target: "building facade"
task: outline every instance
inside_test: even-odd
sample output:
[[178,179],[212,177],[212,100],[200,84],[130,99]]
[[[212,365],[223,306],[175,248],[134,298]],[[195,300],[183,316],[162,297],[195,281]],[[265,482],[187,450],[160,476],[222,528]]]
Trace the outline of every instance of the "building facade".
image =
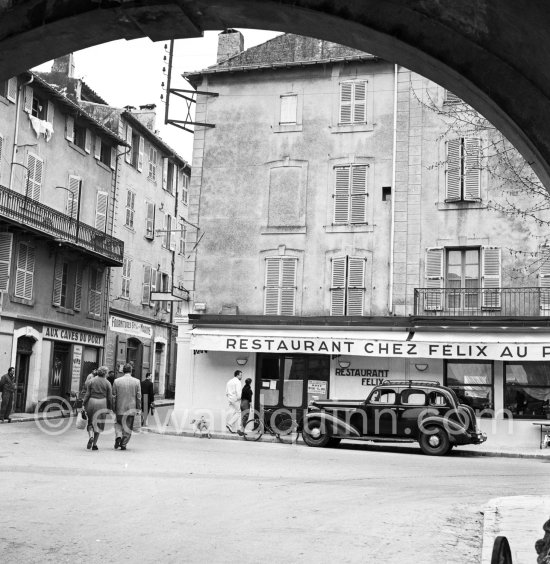
[[190,190],[190,222],[199,223],[206,236],[196,248],[185,285],[193,291],[194,312],[180,320],[178,390],[175,415],[183,419],[190,409],[216,413],[215,426],[223,429],[225,383],[239,366],[253,380],[255,408],[281,407],[303,411],[312,398],[363,398],[383,379],[436,380],[453,388],[462,400],[473,406],[494,440],[509,441],[509,423],[513,421],[513,440],[537,441],[532,422],[548,417],[550,393],[547,248],[543,227],[527,218],[502,214],[493,205],[501,198],[523,199],[520,191],[503,195],[500,184],[483,163],[483,149],[490,141],[485,133],[451,131],[447,117],[462,102],[437,85],[408,70],[359,51],[313,39],[286,34],[244,52],[239,32],[220,33],[220,52],[226,57],[210,68],[185,75],[199,93],[196,121],[214,125],[196,129]]

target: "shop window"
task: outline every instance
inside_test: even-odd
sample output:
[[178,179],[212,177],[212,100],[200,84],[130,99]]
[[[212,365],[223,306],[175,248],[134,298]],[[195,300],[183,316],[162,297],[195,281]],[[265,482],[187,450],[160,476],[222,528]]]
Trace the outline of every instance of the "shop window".
[[514,418],[542,418],[546,419],[550,418],[550,362],[526,362],[522,363],[505,363],[504,406]]
[[490,414],[485,410],[494,410],[494,397],[493,362],[483,362],[477,363],[473,362],[449,361],[446,363],[445,376],[445,384],[455,392],[460,402],[468,405],[474,409],[477,414],[482,416]]

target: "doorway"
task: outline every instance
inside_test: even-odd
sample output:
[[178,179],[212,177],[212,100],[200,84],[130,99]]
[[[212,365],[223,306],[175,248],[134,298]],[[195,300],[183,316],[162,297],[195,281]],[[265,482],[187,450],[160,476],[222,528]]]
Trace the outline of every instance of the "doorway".
[[161,374],[162,359],[164,351],[164,344],[157,342],[155,346],[154,369],[154,393],[157,394],[159,393],[159,385]]
[[24,412],[26,408],[27,390],[30,362],[33,347],[35,340],[29,337],[23,336],[18,339],[17,344],[17,348],[15,370],[15,393],[13,410],[16,412]]
[[49,395],[65,399],[67,394],[70,392],[69,363],[69,358],[70,344],[62,342],[54,342],[52,358],[52,363],[50,371],[50,376]]
[[131,364],[132,368],[132,376],[140,379],[142,368],[142,346],[141,342],[137,339],[133,338],[129,338],[127,342],[126,355],[126,363]]

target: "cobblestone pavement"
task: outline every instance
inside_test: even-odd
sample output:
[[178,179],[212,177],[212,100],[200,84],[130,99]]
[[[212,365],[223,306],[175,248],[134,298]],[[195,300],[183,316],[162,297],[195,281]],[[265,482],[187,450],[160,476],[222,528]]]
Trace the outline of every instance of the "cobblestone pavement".
[[[57,436],[45,434],[33,423],[0,426],[0,552],[2,562],[35,563],[65,562],[146,563],[246,563],[271,562],[468,564],[480,562],[483,509],[489,499],[506,495],[541,495],[541,484],[548,482],[548,460],[460,457],[431,458],[417,453],[375,452],[359,448],[315,449],[304,446],[198,439],[141,433],[133,437],[126,452],[113,450],[113,435],[110,429],[100,438],[99,451],[86,451],[86,432],[74,430],[74,421],[58,420],[70,429]],[[541,531],[541,522],[532,526]]]

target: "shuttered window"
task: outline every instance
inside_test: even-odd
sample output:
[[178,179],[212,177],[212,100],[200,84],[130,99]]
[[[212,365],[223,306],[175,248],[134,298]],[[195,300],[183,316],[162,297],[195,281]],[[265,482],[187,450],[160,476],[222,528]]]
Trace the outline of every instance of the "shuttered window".
[[365,259],[360,257],[343,256],[332,259],[331,296],[331,315],[363,315],[364,307],[365,283]]
[[155,209],[155,204],[151,202],[146,202],[146,230],[145,237],[149,239],[153,239],[154,237]]
[[[3,143],[3,139],[4,139],[2,135],[0,133],[0,164],[2,161],[2,155]],[[1,167],[0,165],[0,169],[1,171]],[[0,177],[1,179],[1,175]]]
[[35,251],[34,247],[26,243],[21,242],[18,244],[17,261],[16,260],[17,267],[15,281],[15,296],[28,300],[32,300],[33,294],[34,273],[35,265]]
[[58,255],[55,266],[54,273],[53,295],[52,302],[54,306],[66,307],[67,303],[68,276],[69,272],[69,265],[62,257]]
[[106,230],[107,219],[108,199],[108,193],[104,191],[97,191],[96,202],[95,228],[103,232]]
[[144,305],[149,305],[150,303],[151,284],[152,272],[153,269],[150,266],[146,265],[144,267],[144,275],[142,287],[142,299],[141,303]]
[[79,196],[81,189],[81,178],[77,176],[70,175],[68,181],[69,186],[68,187],[66,205],[66,214],[70,216],[71,218],[76,219],[78,214],[79,202]]
[[6,95],[7,99],[15,103],[15,101],[16,103],[18,82],[16,77],[13,77],[8,80],[7,84]]
[[66,115],[65,135],[66,139],[72,142],[74,142],[74,117],[70,115]]
[[127,191],[126,206],[126,210],[125,225],[133,230],[134,223],[135,205],[135,192],[129,190]]
[[33,107],[34,93],[33,89],[31,86],[27,85],[26,87],[25,85],[24,96],[24,111],[28,113],[28,114],[32,114]]
[[95,317],[101,317],[102,290],[103,286],[103,271],[98,269],[92,268],[90,274],[89,301],[89,306],[88,308],[89,314]]
[[11,268],[13,241],[13,233],[0,232],[0,292],[7,292],[8,288]]
[[125,161],[129,164],[133,163],[132,162],[132,128],[127,123],[126,127],[125,140],[129,147],[126,148],[125,159]]
[[367,181],[367,165],[335,166],[334,216],[334,224],[357,224],[366,223]]
[[82,295],[83,266],[81,263],[77,263],[75,271],[75,283],[74,300],[73,307],[75,311],[80,311],[81,307]]
[[129,299],[130,295],[131,266],[132,262],[129,258],[124,258],[123,260],[122,277],[122,281],[121,296],[126,299]]
[[297,123],[297,95],[293,94],[291,95],[284,95],[280,97],[280,124],[293,124]]
[[[540,310],[550,310],[550,246],[546,245],[541,245],[538,250],[539,268],[540,305]],[[1,262],[0,267],[1,269]]]
[[498,247],[482,247],[482,307],[485,309],[500,309],[501,305],[501,249]]
[[39,157],[29,152],[27,159],[27,175],[26,196],[38,201],[40,201],[43,176],[44,161]]
[[139,148],[137,164],[137,170],[141,172],[143,169],[143,165],[145,149],[145,145],[144,138],[140,136],[139,139]]
[[443,310],[443,302],[444,248],[429,248],[426,250],[425,271],[427,292],[425,297],[424,306],[426,310]]
[[340,84],[340,101],[339,124],[366,123],[366,105],[367,81],[347,81]]
[[155,147],[150,146],[149,153],[149,167],[148,178],[152,180],[152,181],[156,181],[157,175],[158,157],[158,153]]
[[266,259],[265,289],[264,310],[265,315],[295,315],[296,283],[297,259],[289,257],[271,257]]
[[186,242],[186,229],[183,220],[180,220],[179,244],[179,248],[178,250],[179,254],[185,256],[185,252],[186,248],[185,246]]
[[183,173],[181,175],[182,182],[181,187],[182,185],[182,203],[185,205],[189,204],[188,203],[188,199],[189,181],[189,177],[187,174]]
[[458,138],[447,141],[446,146],[446,201],[452,202],[461,201],[475,201],[480,199],[480,140],[473,138]]

